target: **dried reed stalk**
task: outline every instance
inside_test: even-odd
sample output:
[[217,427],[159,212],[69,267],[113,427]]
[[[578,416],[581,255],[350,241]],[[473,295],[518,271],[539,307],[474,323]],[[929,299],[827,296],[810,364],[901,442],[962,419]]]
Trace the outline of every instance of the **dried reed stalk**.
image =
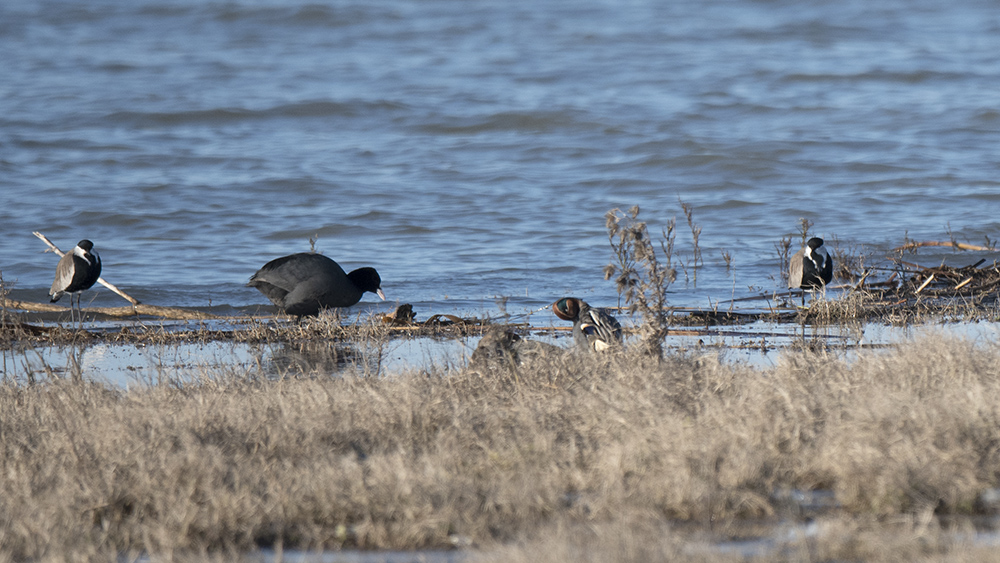
[[893,252],[899,252],[911,250],[922,247],[930,247],[934,246],[941,247],[951,247],[968,251],[993,251],[997,249],[983,246],[957,242],[953,241],[925,241],[921,242],[910,242],[901,246],[894,248]]

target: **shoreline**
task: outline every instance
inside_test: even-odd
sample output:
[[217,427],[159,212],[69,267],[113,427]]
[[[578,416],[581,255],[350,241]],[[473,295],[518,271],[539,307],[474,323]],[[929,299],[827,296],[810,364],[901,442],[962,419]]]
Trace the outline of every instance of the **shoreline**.
[[[634,561],[664,558],[703,561],[738,561],[750,556],[790,560],[804,549],[822,559],[872,560],[888,546],[917,560],[987,552],[1000,522],[997,463],[1000,346],[961,338],[926,336],[876,351],[859,350],[849,359],[830,351],[790,348],[779,353],[773,366],[751,366],[693,350],[656,360],[634,352],[602,356],[557,351],[473,364],[435,364],[398,371],[346,374],[334,378],[290,362],[281,377],[273,377],[261,363],[201,365],[197,374],[180,376],[178,366],[161,361],[157,381],[121,388],[94,382],[86,372],[0,386],[0,428],[6,429],[2,491],[8,517],[0,532],[0,547],[15,559],[28,559],[45,554],[108,556],[125,553],[165,556],[251,557],[259,549],[294,550],[455,550],[469,560],[547,560]],[[375,339],[366,344],[374,355],[387,341]],[[961,540],[976,531],[983,541]]]

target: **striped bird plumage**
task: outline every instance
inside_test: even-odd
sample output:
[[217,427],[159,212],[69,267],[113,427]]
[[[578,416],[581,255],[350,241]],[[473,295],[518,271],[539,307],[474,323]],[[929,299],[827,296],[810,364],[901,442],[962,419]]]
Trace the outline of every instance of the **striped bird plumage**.
[[75,246],[72,251],[65,254],[58,262],[54,281],[50,289],[50,302],[56,302],[65,294],[70,294],[71,316],[72,318],[74,295],[79,309],[80,305],[80,293],[85,290],[90,289],[100,278],[102,267],[101,259],[90,240],[84,239]]
[[800,288],[807,291],[819,289],[831,282],[833,275],[833,261],[823,244],[823,239],[814,236],[808,240],[806,245],[793,255],[789,264],[789,288]]
[[93,248],[93,243],[86,239],[80,241],[71,252],[65,254],[60,260],[57,265],[55,278],[49,293],[52,302],[57,302],[65,293],[76,294],[90,288],[96,283],[100,276],[102,268],[100,256]]
[[574,322],[573,333],[577,345],[588,350],[601,352],[622,344],[622,331],[619,322],[611,315],[604,310],[592,308],[585,302],[578,298],[568,297],[556,301],[552,306],[554,314],[560,319]]

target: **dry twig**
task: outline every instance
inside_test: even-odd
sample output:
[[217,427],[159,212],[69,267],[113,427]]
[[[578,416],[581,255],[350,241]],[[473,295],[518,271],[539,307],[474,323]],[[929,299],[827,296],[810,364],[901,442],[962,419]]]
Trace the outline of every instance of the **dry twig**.
[[894,252],[899,252],[913,250],[917,248],[935,246],[956,248],[960,250],[977,251],[993,251],[997,249],[982,246],[950,241],[929,241],[917,242],[913,241],[893,249]]

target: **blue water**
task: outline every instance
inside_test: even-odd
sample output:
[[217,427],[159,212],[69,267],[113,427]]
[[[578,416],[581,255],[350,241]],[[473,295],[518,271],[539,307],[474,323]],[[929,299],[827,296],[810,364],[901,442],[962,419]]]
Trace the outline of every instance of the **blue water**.
[[[905,238],[983,242],[1000,239],[1000,12],[995,1],[888,0],[883,2],[790,0],[588,1],[381,0],[316,3],[294,1],[6,0],[0,7],[0,271],[16,299],[45,300],[57,259],[30,233],[40,230],[66,251],[81,238],[93,239],[104,260],[104,278],[148,304],[251,309],[268,302],[243,284],[258,267],[274,257],[309,249],[309,238],[318,234],[317,249],[349,268],[371,265],[380,271],[389,303],[412,302],[420,320],[434,313],[495,314],[502,298],[509,313],[535,309],[569,293],[599,304],[615,304],[618,295],[600,271],[611,258],[603,217],[610,208],[640,205],[654,235],[676,216],[678,257],[691,263],[691,242],[679,201],[693,205],[703,259],[696,286],[683,277],[673,286],[675,303],[695,306],[781,288],[775,244],[806,216],[830,243],[882,256]],[[932,265],[947,259],[963,266],[980,258],[940,250],[920,256]],[[83,299],[95,305],[126,304],[103,288]],[[727,270],[722,252],[733,255],[735,270]]]

